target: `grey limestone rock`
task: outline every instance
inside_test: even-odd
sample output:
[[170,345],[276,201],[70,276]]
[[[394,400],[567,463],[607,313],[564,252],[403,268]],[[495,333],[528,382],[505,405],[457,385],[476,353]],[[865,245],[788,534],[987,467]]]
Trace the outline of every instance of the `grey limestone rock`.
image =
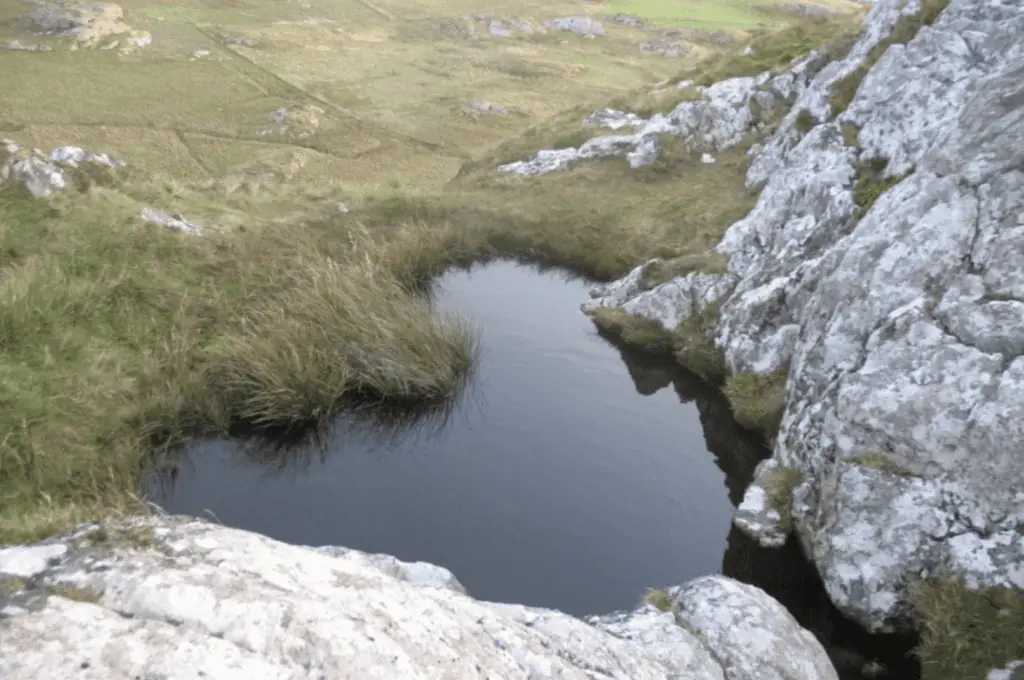
[[[730,259],[725,275],[689,274],[642,293],[635,287],[636,273],[596,290],[583,307],[616,306],[663,321],[667,328],[711,302],[719,302],[715,339],[732,372],[768,372],[790,366],[784,417],[774,447],[774,462],[801,471],[805,481],[794,489],[792,526],[838,607],[873,630],[896,630],[906,623],[905,585],[910,577],[950,576],[976,587],[999,586],[1024,590],[1024,537],[1016,529],[1024,519],[1024,239],[1024,13],[1016,0],[952,0],[932,25],[923,27],[907,45],[892,44],[866,74],[849,106],[834,119],[829,97],[832,84],[856,69],[902,14],[918,12],[919,1],[880,0],[866,17],[862,34],[847,56],[820,68],[808,83],[794,82],[795,102],[773,135],[753,150],[747,185],[762,188],[759,200],[747,217],[731,225],[716,248]],[[773,520],[756,481],[737,514],[736,523],[766,545],[779,545],[783,518]],[[853,197],[863,164],[879,160],[890,183],[871,205],[859,207]],[[818,122],[807,132],[799,132],[794,119],[804,109]]]
[[720,576],[707,577],[672,590],[677,611],[663,612],[649,605],[584,621],[556,611],[479,601],[465,594],[455,577],[444,568],[334,547],[311,548],[284,544],[259,535],[193,519],[159,516],[83,526],[42,543],[0,549],[0,676],[8,680],[51,678],[119,680],[133,678],[360,679],[472,678],[614,680],[837,680],[823,648],[776,601],[758,589]]

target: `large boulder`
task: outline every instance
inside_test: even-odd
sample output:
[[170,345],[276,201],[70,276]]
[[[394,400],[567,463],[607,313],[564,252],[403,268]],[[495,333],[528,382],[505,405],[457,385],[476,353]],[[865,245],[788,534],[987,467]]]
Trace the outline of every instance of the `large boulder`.
[[[866,18],[861,36],[848,54],[817,71],[771,137],[753,150],[747,185],[763,187],[758,203],[745,219],[731,225],[716,249],[729,257],[727,274],[688,274],[649,291],[640,290],[640,270],[596,291],[585,307],[614,306],[661,321],[668,327],[714,303],[718,312],[712,333],[731,373],[789,371],[784,413],[771,461],[763,465],[737,515],[737,523],[767,545],[780,545],[792,525],[839,609],[874,630],[896,630],[910,620],[905,587],[911,578],[944,576],[963,579],[970,586],[1024,589],[1024,279],[1024,11],[1012,0],[952,0],[931,25],[923,25],[908,42],[873,51],[902,19],[922,9],[919,0],[879,0]],[[766,490],[785,468],[796,483],[788,502],[773,508]],[[856,94],[840,112],[834,92],[853,83]]]
[[725,577],[706,577],[674,589],[661,610],[652,605],[582,621],[556,611],[478,601],[467,595],[452,574],[439,567],[344,549],[290,546],[259,535],[187,518],[151,517],[88,525],[40,544],[0,549],[0,676],[8,680],[157,678],[332,679],[460,679],[464,678],[618,680],[836,680],[836,674],[820,644],[792,618],[780,604],[760,590]]

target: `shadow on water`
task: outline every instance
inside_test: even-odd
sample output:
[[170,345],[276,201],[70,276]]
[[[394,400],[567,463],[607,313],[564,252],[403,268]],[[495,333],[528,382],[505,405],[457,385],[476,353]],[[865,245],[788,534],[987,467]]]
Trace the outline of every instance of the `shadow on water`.
[[[763,549],[729,522],[759,461],[769,454],[761,438],[737,425],[723,395],[680,367],[625,349],[601,337],[575,309],[586,287],[575,277],[500,264],[451,275],[454,306],[483,313],[483,366],[456,399],[415,409],[364,409],[344,414],[325,430],[287,439],[252,436],[195,443],[153,474],[147,494],[170,512],[213,516],[230,524],[296,543],[327,543],[438,563],[450,568],[477,598],[559,608],[578,616],[634,606],[645,587],[672,585],[714,570],[761,588],[780,601],[825,646],[842,679],[883,678],[914,680],[921,672],[909,655],[912,639],[871,635],[838,613],[795,540],[780,550]],[[861,674],[871,660],[881,663],[874,674]],[[444,307],[445,293],[435,293],[433,302]],[[509,326],[496,336],[494,325]]]

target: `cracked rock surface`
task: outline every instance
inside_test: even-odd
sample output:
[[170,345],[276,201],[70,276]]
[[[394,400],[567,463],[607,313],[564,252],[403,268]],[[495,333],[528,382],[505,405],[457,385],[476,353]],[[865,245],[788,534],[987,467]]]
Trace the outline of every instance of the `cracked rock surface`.
[[[730,256],[726,275],[689,274],[642,293],[636,284],[640,270],[595,290],[583,307],[614,306],[673,325],[715,301],[720,305],[714,336],[732,372],[769,372],[790,365],[784,417],[774,448],[773,463],[801,471],[804,481],[793,492],[793,527],[839,609],[873,630],[897,630],[909,620],[904,594],[908,577],[948,576],[963,579],[972,587],[1024,588],[1024,455],[1024,15],[1018,0],[952,0],[932,25],[923,27],[907,45],[893,44],[868,71],[848,108],[837,116],[829,109],[831,85],[859,67],[872,47],[888,35],[901,14],[918,12],[919,1],[879,0],[866,18],[861,36],[847,56],[822,67],[796,92],[794,104],[771,137],[753,149],[747,184],[764,188],[749,216],[731,225],[716,249]],[[764,503],[764,488],[755,481],[738,513],[737,524],[768,546],[780,543],[779,524]],[[861,164],[874,159],[886,160],[885,176],[901,178],[861,214],[852,194]],[[794,123],[801,109],[818,122],[803,134]]]
[[70,678],[113,680],[133,678],[274,680],[326,678],[341,680],[466,678],[617,680],[836,680],[836,674],[820,644],[791,617],[781,605],[759,589],[721,576],[705,577],[672,590],[672,612],[650,607],[580,620],[553,610],[478,601],[467,595],[453,575],[443,568],[333,547],[315,548],[287,545],[256,534],[187,518],[152,517],[123,520],[101,527],[92,523],[39,544],[0,549],[0,676],[7,680]]

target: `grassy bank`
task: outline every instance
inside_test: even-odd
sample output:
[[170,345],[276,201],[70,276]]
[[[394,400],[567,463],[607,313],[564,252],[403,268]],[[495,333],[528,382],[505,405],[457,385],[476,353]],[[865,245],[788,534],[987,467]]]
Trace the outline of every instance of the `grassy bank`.
[[136,510],[140,471],[154,446],[169,445],[195,433],[222,431],[233,423],[289,429],[324,421],[350,401],[419,402],[451,396],[469,369],[475,352],[474,336],[456,321],[435,319],[415,287],[459,251],[451,232],[411,224],[397,227],[389,239],[376,238],[364,230],[288,230],[256,222],[242,230],[191,237],[140,223],[121,193],[103,190],[41,203],[19,189],[0,190],[0,314],[2,427],[6,434],[0,446],[0,543],[27,540],[95,515]]

